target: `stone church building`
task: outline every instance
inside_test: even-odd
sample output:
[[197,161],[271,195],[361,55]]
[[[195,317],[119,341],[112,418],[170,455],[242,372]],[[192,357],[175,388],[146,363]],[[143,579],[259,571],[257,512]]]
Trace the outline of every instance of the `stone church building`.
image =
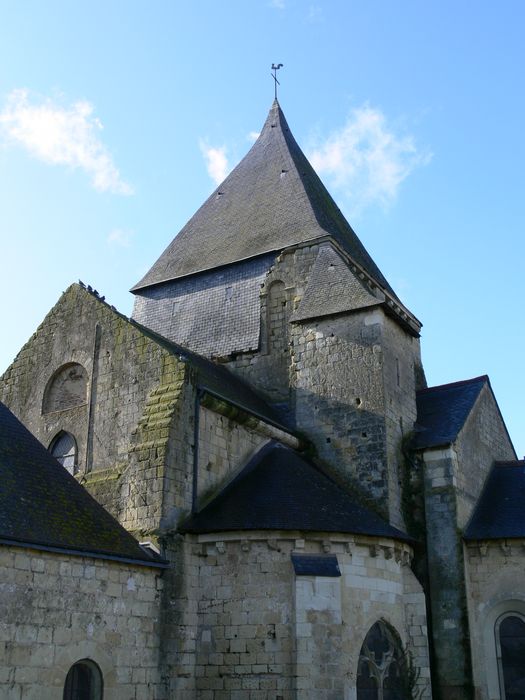
[[128,320],[88,286],[73,283],[57,302],[0,380],[0,697],[11,700],[430,700],[525,700],[525,462],[518,461],[487,376],[428,388],[420,357],[420,321],[402,303],[343,216],[294,139],[276,100],[260,135],[247,155],[193,216],[133,291],[134,315]]

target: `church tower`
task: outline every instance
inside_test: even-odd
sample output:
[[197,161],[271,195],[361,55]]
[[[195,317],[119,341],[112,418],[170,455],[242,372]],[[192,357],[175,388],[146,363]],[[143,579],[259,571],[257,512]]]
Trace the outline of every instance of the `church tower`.
[[260,135],[251,150],[188,222],[141,281],[131,289],[136,295],[133,318],[165,337],[228,366],[258,390],[299,431],[311,441],[319,458],[367,499],[396,526],[403,526],[399,488],[399,455],[403,436],[412,431],[416,415],[415,392],[424,385],[418,338],[421,324],[403,305],[331,197],[293,137],[279,103],[275,99]]

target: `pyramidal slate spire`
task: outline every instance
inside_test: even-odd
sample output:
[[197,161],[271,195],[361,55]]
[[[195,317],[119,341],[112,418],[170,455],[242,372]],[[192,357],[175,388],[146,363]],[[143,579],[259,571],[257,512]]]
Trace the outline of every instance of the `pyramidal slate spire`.
[[348,223],[294,139],[277,99],[273,103],[261,133],[247,154],[182,229],[148,272],[131,290],[135,292],[145,288],[268,253],[329,236],[333,238],[344,250],[379,285],[393,294],[392,289]]

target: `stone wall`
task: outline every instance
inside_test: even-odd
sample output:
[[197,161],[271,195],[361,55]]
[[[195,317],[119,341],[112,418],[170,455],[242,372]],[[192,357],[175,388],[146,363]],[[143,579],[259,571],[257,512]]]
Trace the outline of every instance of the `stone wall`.
[[[339,259],[330,242],[288,248],[275,258],[267,256],[190,278],[167,283],[140,293],[136,301],[134,314],[137,319],[170,338],[208,355],[229,356],[229,366],[271,402],[313,442],[319,457],[346,479],[359,493],[370,501],[396,526],[404,527],[400,504],[399,472],[400,447],[403,436],[412,431],[415,415],[415,388],[420,385],[422,373],[418,339],[392,320],[378,306],[325,317],[320,309],[320,317],[310,321],[293,322],[293,317],[312,282],[312,272],[321,251],[328,249]],[[361,289],[361,281],[355,279],[356,288]],[[240,327],[246,335],[239,338]]]
[[474,543],[465,546],[466,574],[470,640],[475,696],[476,700],[500,700],[504,697],[500,689],[496,643],[496,625],[501,616],[510,613],[516,613],[521,616],[525,617],[525,591],[523,585],[523,573],[525,569],[525,540],[516,539]]
[[[70,431],[77,439],[79,472],[111,468],[126,462],[131,428],[137,425],[149,393],[162,379],[163,360],[169,353],[115,311],[76,284],[68,289],[49,313],[30,340],[26,343],[0,381],[0,398],[46,447],[60,429]],[[49,380],[59,368],[71,362],[79,363],[88,374],[88,403],[71,409],[42,414],[42,402],[45,388]],[[88,441],[88,431],[92,432],[92,440]]]
[[[184,567],[187,573],[185,587],[178,600],[181,647],[172,657],[172,691],[180,699],[197,697],[201,700],[298,699],[338,700],[354,698],[358,659],[363,640],[373,623],[383,619],[395,628],[421,670],[418,685],[423,691],[423,698],[429,698],[429,674],[424,595],[409,567],[409,551],[407,547],[385,540],[316,534],[244,532],[241,539],[233,533],[188,537]],[[291,553],[336,554],[342,577],[295,576]]]
[[415,392],[424,382],[420,356],[419,340],[391,320],[380,307],[373,307],[332,316],[321,316],[310,320],[294,322],[293,316],[305,294],[321,246],[317,244],[285,250],[278,256],[261,289],[261,353],[243,353],[233,359],[228,365],[259,390],[270,402],[279,405],[296,426],[315,446],[318,456],[380,510],[394,525],[403,527],[400,501],[399,476],[400,449],[403,436],[412,432],[416,412]]
[[463,529],[467,524],[494,461],[516,460],[516,455],[495,399],[490,386],[486,384],[482,389],[474,407],[467,419],[456,445],[457,460],[460,467],[455,475],[458,510],[458,526]]
[[259,433],[249,429],[225,416],[221,415],[201,406],[199,422],[199,453],[197,491],[200,508],[229,480],[268,439]]
[[159,604],[162,582],[158,570],[105,560],[3,546],[0,550],[0,696],[4,700],[62,700],[66,674],[74,663],[82,659],[90,659],[98,665],[103,675],[105,697],[111,700],[164,700],[165,696],[161,685],[159,663]]
[[[0,380],[0,397],[46,447],[60,430],[67,431],[75,437],[78,446],[77,475],[82,484],[128,529],[141,536],[156,532],[159,527],[172,527],[181,512],[188,512],[191,506],[194,385],[187,365],[135,325],[79,285],[72,285],[61,298]],[[88,402],[62,411],[42,412],[45,389],[58,369],[73,362],[80,364],[87,372]]]
[[472,694],[472,680],[470,650],[466,641],[469,637],[462,540],[461,532],[467,523],[494,460],[514,459],[515,455],[490,387],[484,386],[454,445],[444,449],[429,449],[424,452],[425,472],[426,535],[433,636],[437,676],[436,692],[440,692],[442,698],[470,698]]

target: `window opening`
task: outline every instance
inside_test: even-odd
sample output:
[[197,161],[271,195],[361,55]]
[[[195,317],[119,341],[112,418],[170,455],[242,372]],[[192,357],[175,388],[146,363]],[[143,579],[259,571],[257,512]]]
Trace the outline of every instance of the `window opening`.
[[67,675],[64,688],[63,700],[102,700],[103,694],[103,683],[102,674],[97,664],[90,660],[85,659],[74,664],[70,669]]
[[498,662],[501,694],[502,700],[525,700],[525,620],[521,615],[512,612],[500,617],[496,624],[496,640],[498,655]]
[[357,686],[357,700],[404,700],[403,681],[401,672],[402,654],[401,647],[396,634],[383,623],[377,622],[371,628],[366,636],[361,649],[358,665]]
[[76,473],[78,469],[77,458],[77,448],[75,438],[69,433],[62,431],[55,437],[50,446],[49,450],[53,456],[57,459],[68,472],[72,474]]

